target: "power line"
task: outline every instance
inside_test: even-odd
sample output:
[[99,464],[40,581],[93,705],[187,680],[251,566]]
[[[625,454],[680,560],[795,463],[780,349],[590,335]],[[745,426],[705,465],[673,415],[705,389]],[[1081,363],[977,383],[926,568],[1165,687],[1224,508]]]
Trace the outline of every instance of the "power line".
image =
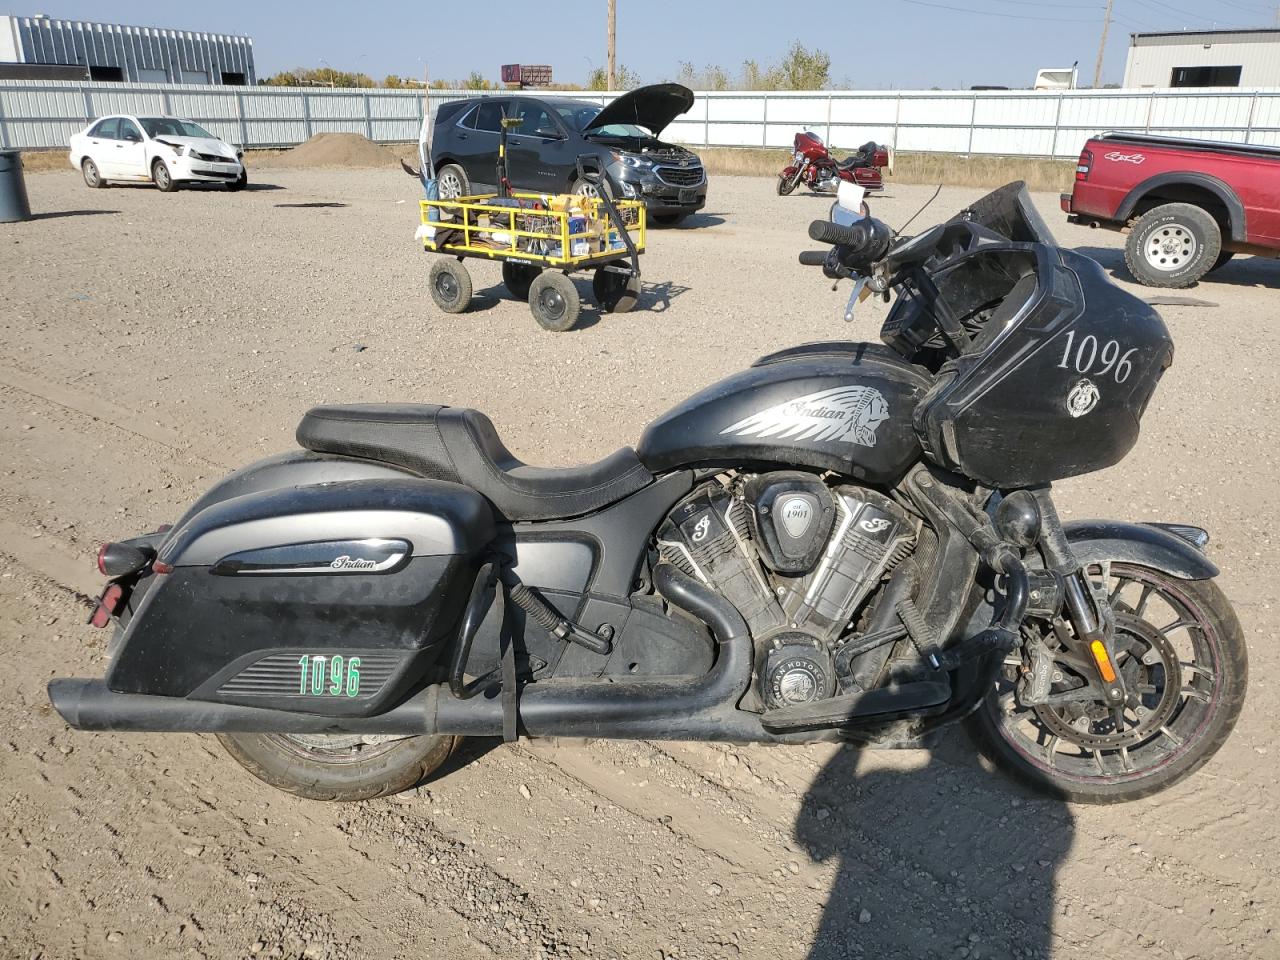
[[984,16],[1031,21],[1087,24],[1095,21],[1089,19],[1073,19],[1031,16],[993,11],[987,11],[932,2],[928,0],[903,0],[901,2],[928,7],[956,11],[975,16]]
[[[1222,22],[1217,19],[1206,17],[1200,14],[1185,10],[1157,0],[1135,0],[1133,1],[1158,12],[1173,12],[1202,22],[1214,24]],[[1226,26],[1235,26],[1229,24]]]

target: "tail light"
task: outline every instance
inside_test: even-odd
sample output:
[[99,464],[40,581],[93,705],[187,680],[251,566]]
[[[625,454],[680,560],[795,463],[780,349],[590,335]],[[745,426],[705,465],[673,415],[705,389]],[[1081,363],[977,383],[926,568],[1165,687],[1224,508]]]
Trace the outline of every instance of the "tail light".
[[1085,149],[1081,151],[1078,163],[1075,178],[1077,182],[1087,181],[1093,160],[1092,151]]
[[144,568],[153,555],[128,543],[108,542],[99,547],[96,561],[99,572],[110,579],[117,579],[135,573]]
[[108,586],[99,599],[89,619],[89,624],[97,628],[106,627],[119,608],[124,594],[124,588],[120,584],[114,583]]

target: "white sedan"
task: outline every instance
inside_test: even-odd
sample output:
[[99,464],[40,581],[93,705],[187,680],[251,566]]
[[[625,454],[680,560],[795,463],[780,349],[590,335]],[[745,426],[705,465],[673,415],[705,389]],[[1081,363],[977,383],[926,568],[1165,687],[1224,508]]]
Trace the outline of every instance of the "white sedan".
[[82,172],[85,182],[90,188],[102,188],[112,181],[129,182],[154,182],[162,192],[174,191],[181,182],[223,183],[231,190],[242,189],[248,182],[241,151],[214,136],[192,121],[178,118],[118,115],[101,118],[81,132],[70,136],[70,164]]

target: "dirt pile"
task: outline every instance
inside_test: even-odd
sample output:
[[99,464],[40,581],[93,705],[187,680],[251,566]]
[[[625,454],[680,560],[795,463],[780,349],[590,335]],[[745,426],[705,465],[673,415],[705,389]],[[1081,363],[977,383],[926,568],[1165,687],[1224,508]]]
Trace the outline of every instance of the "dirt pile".
[[299,169],[330,167],[345,168],[365,168],[398,167],[399,161],[396,155],[386,148],[374,143],[362,135],[345,133],[324,133],[315,135],[272,161],[271,166]]

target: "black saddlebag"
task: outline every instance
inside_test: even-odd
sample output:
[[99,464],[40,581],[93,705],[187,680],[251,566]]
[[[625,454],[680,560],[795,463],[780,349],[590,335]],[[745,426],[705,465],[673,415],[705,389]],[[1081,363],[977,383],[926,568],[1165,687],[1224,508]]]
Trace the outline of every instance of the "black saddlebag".
[[348,481],[254,492],[215,503],[185,520],[162,544],[141,604],[118,641],[105,679],[115,692],[175,696],[339,716],[366,716],[386,709],[433,666],[453,636],[485,548],[495,533],[491,509],[478,493],[457,483],[406,478]]

